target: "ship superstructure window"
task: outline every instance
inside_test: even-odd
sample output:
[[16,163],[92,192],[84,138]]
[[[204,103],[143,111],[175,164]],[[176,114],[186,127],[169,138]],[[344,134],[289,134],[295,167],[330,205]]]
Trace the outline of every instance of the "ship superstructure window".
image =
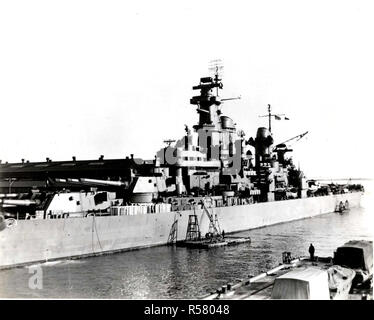
[[77,164],[71,163],[63,163],[65,164],[61,164],[61,166],[74,166]]
[[88,164],[90,165],[104,165],[104,162],[92,162],[90,163]]
[[211,136],[208,136],[207,139],[207,160],[211,160],[211,150],[212,140]]
[[106,192],[102,192],[100,193],[99,193],[94,196],[94,200],[95,204],[96,205],[100,204],[106,201],[107,201],[107,194]]
[[233,142],[230,141],[229,146],[229,156],[232,157],[234,153],[233,148]]

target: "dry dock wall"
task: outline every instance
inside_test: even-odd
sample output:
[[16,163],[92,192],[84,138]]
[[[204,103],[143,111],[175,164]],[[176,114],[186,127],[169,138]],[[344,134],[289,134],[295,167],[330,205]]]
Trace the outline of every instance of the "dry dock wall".
[[[17,224],[0,232],[0,269],[34,262],[73,257],[88,256],[108,252],[166,244],[168,240],[174,221],[178,219],[177,228],[178,240],[183,240],[186,235],[188,217],[193,211],[175,212],[138,215],[57,219],[47,220],[19,220]],[[238,206],[214,208],[221,227],[226,233],[256,228],[289,221],[306,218],[334,211],[337,203],[348,200],[352,208],[360,205],[361,192],[338,195],[262,203]],[[208,218],[202,210],[196,210],[200,223],[202,236],[207,232],[209,224]]]

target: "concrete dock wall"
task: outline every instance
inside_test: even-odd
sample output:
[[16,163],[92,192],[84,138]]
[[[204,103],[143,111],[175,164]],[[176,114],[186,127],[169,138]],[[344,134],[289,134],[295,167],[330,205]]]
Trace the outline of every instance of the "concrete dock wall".
[[[34,262],[93,255],[118,251],[166,244],[172,229],[173,222],[177,220],[178,240],[184,240],[186,235],[188,221],[188,217],[194,211],[118,216],[95,217],[42,220],[19,220],[16,225],[0,232],[0,269]],[[221,227],[226,233],[257,228],[284,222],[316,216],[334,211],[337,203],[348,200],[352,208],[360,205],[361,192],[346,194],[281,201],[226,207],[218,207],[213,209],[218,215],[218,219]],[[195,211],[198,216],[202,235],[208,231],[209,221],[203,210],[199,209]]]

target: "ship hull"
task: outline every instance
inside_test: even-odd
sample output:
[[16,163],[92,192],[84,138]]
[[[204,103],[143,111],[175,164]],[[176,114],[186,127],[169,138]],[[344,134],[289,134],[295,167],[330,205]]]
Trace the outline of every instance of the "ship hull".
[[[59,259],[84,257],[147,247],[167,244],[173,229],[173,224],[177,221],[176,236],[179,241],[185,239],[189,215],[194,214],[193,210],[185,210],[187,211],[121,216],[94,217],[39,220],[19,220],[17,224],[0,232],[0,269],[15,267],[32,263],[49,261]],[[224,207],[217,207],[213,209],[217,214],[221,229],[229,233],[258,228],[333,212],[339,202],[348,200],[351,208],[360,206],[361,192],[290,200]],[[209,223],[208,217],[199,208],[196,212],[198,217],[202,236],[208,231]]]

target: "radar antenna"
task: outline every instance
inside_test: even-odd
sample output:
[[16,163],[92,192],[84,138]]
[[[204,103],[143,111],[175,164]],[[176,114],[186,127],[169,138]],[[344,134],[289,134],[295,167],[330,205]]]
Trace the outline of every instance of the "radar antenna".
[[167,144],[167,145],[169,148],[171,144],[175,142],[176,142],[176,140],[168,139],[163,141],[163,142]]
[[[213,74],[214,78],[214,82],[217,83],[221,81],[222,79],[224,65],[223,67],[223,61],[220,59],[214,59],[216,60],[211,60],[209,63],[209,71]],[[217,85],[216,90],[216,94],[218,97],[218,92],[219,88]],[[222,87],[221,88],[222,90]]]
[[[223,61],[220,59],[214,59],[216,60],[211,60],[209,63],[209,70],[213,76],[214,78],[214,82],[217,83],[221,81],[223,76],[223,68],[224,70]],[[240,100],[241,98],[241,96],[237,96],[239,97],[226,98],[220,99],[221,102],[233,100]],[[216,90],[216,95],[219,96],[219,92],[218,90],[223,88],[223,86],[222,84],[219,88],[217,85]]]

